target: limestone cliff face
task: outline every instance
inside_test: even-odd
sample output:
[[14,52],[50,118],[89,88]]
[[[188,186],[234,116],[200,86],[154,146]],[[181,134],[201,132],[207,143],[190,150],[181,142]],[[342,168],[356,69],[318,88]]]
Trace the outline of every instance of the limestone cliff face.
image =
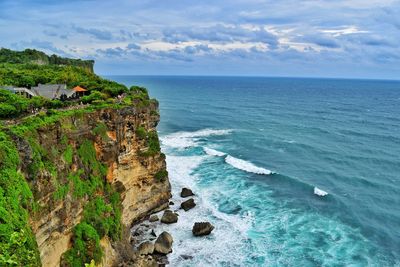
[[[76,197],[71,187],[77,187],[68,180],[69,174],[85,168],[76,152],[85,140],[89,140],[94,146],[97,160],[107,166],[106,181],[121,194],[122,210],[121,220],[126,232],[118,244],[112,243],[108,237],[104,238],[100,241],[103,248],[103,266],[110,266],[119,261],[122,256],[121,244],[127,245],[129,236],[126,230],[135,222],[156,211],[167,207],[170,196],[170,184],[168,179],[156,179],[156,174],[166,169],[165,156],[159,152],[149,155],[144,153],[148,148],[148,143],[138,129],[154,133],[159,119],[157,103],[152,102],[149,106],[140,108],[128,107],[118,109],[106,108],[62,118],[58,122],[42,128],[37,131],[36,139],[42,150],[47,151],[56,170],[50,172],[44,168],[33,174],[30,166],[34,160],[34,148],[25,140],[17,140],[18,148],[22,159],[21,170],[31,185],[35,199],[39,206],[37,211],[31,215],[31,225],[37,240],[43,266],[59,266],[62,255],[70,248],[73,228],[81,221],[84,209],[89,197]],[[64,193],[60,188],[70,188]],[[72,148],[72,153],[66,152],[68,148]]]

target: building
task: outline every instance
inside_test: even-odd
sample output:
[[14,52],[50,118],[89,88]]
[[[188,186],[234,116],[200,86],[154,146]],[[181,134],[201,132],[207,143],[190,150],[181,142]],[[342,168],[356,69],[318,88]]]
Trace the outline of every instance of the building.
[[84,96],[88,94],[88,91],[85,89],[79,86],[77,86],[72,89],[73,93],[68,97],[73,98],[79,98]]
[[1,87],[1,88],[9,91],[15,94],[18,94],[24,96],[28,98],[32,98],[32,97],[36,96],[34,92],[33,92],[27,88],[23,87],[22,87],[4,86]]
[[64,95],[68,96],[71,91],[66,89],[66,84],[40,84],[36,87],[32,87],[31,90],[36,96],[41,96],[50,99],[61,99],[61,96]]
[[31,98],[35,96],[40,96],[49,99],[53,100],[54,99],[58,99],[63,101],[68,100],[78,99],[88,94],[90,92],[85,89],[79,86],[74,87],[72,90],[67,88],[66,84],[40,84],[36,87],[32,87],[31,89],[19,87],[7,86],[2,86],[1,88],[9,91],[26,97]]

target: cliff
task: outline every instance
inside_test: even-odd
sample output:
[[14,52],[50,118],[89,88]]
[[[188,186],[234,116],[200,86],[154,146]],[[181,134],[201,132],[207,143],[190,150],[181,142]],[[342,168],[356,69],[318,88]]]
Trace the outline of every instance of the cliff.
[[[32,193],[31,205],[26,205],[29,212],[29,223],[36,240],[42,266],[80,266],[93,260],[104,266],[111,266],[123,261],[135,261],[129,241],[129,229],[131,225],[152,213],[168,206],[170,195],[170,187],[166,170],[165,157],[160,151],[156,127],[159,120],[157,101],[149,100],[119,107],[111,106],[96,108],[77,109],[29,118],[11,127],[7,131],[16,145],[19,155],[18,173],[22,174]],[[29,264],[36,265],[33,259]]]
[[90,60],[72,59],[58,56],[53,54],[49,56],[43,52],[33,49],[27,49],[23,51],[15,51],[1,47],[0,52],[0,63],[26,64],[49,65],[69,66],[73,66],[83,68],[93,73],[94,61]]

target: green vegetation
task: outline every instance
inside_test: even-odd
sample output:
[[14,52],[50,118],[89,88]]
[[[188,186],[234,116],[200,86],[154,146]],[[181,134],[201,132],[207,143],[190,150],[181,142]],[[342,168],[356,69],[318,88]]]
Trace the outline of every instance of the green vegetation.
[[22,113],[25,113],[35,108],[46,107],[50,107],[52,101],[45,99],[41,97],[34,97],[31,99],[26,98],[22,96],[14,94],[9,91],[0,89],[0,118],[7,118],[14,117]]
[[145,139],[147,136],[147,132],[145,128],[141,126],[139,126],[138,128],[137,126],[136,132],[135,130],[136,136],[140,139]]
[[5,133],[0,131],[0,266],[36,266],[40,265],[40,259],[35,238],[29,226],[28,219],[28,210],[32,210],[32,202],[33,196],[28,184],[20,172],[18,172],[19,158],[18,152],[15,145],[9,137]]
[[64,58],[54,55],[49,56],[42,52],[32,49],[27,49],[23,51],[15,51],[8,49],[2,48],[0,51],[0,63],[26,64],[29,63],[39,64],[56,65],[67,65],[80,67],[88,70],[93,71],[94,60],[88,60],[74,59]]
[[45,65],[27,64],[22,64],[0,63],[0,85],[11,85],[21,87],[28,87],[37,86],[39,83],[44,84],[64,83],[71,88],[79,85],[84,87],[90,91],[99,91],[111,97],[117,96],[117,95],[128,92],[127,87],[121,84],[101,78],[92,72],[82,68],[74,66]]
[[154,176],[154,177],[157,181],[161,182],[165,181],[165,180],[168,176],[168,171],[166,170],[161,170],[157,172]]
[[[133,86],[129,90],[123,85],[102,78],[94,74],[91,70],[93,63],[89,61],[74,60],[51,56],[35,50],[26,50],[22,53],[0,48],[0,85],[27,86],[35,86],[39,83],[65,83],[70,87],[79,85],[88,89],[91,94],[82,98],[81,102],[91,104],[75,109],[58,109],[76,104],[72,102],[53,101],[38,97],[30,99],[0,89],[0,119],[19,118],[10,124],[6,121],[0,121],[0,266],[40,266],[40,258],[35,238],[29,225],[29,216],[35,217],[49,207],[40,206],[37,200],[41,193],[35,185],[39,182],[53,192],[51,203],[71,199],[85,202],[82,220],[73,230],[72,248],[63,255],[63,264],[71,267],[99,264],[103,253],[100,244],[100,239],[107,236],[113,240],[121,239],[122,226],[121,221],[122,210],[120,195],[106,180],[107,166],[97,159],[94,141],[97,135],[107,139],[107,125],[99,122],[84,140],[68,140],[68,132],[76,131],[79,124],[71,123],[72,120],[78,120],[88,113],[104,108],[117,109],[133,105],[141,112],[146,112],[142,108],[157,104],[155,100],[150,99],[147,90],[142,87]],[[141,153],[142,156],[154,156],[161,152],[156,131],[148,131],[143,127],[138,127],[135,134],[146,143],[147,150]],[[59,124],[64,132],[60,137],[60,142],[54,147],[39,142],[41,130]],[[22,140],[30,146],[26,150],[31,160],[23,161],[28,165],[22,166],[16,143],[19,148]],[[158,181],[162,181],[169,175],[165,170],[155,173],[154,178]],[[47,112],[40,112],[32,116],[27,116],[31,110],[45,107]],[[19,170],[22,169],[28,174],[25,178]],[[38,175],[47,179],[35,181]],[[159,115],[155,111],[150,115]]]
[[114,240],[118,240],[121,236],[122,227],[121,224],[121,204],[119,195],[106,181],[105,177],[107,170],[106,166],[100,163],[96,158],[96,152],[92,141],[88,140],[84,140],[78,149],[77,153],[84,167],[85,171],[80,171],[70,174],[68,178],[72,185],[73,189],[73,195],[78,198],[88,197],[90,201],[85,207],[83,219],[80,224],[75,227],[73,247],[65,253],[65,260],[71,266],[82,266],[87,263],[94,259],[96,263],[100,262],[102,254],[99,244],[99,240],[106,235]]
[[160,145],[157,133],[156,131],[150,131],[152,132],[148,132],[147,140],[148,148],[147,152],[145,154],[148,156],[153,156],[159,153],[160,151]]
[[107,135],[107,125],[103,123],[98,123],[94,129],[93,130],[93,134],[97,136],[101,136],[103,139],[107,140],[108,136]]
[[141,139],[145,139],[146,143],[147,149],[146,151],[142,151],[141,150],[140,155],[144,157],[149,157],[157,155],[161,150],[157,132],[155,131],[148,131],[143,127],[141,126],[136,129],[136,135]]
[[65,161],[68,165],[72,164],[73,156],[73,149],[71,145],[67,145],[67,147],[64,153],[63,152],[63,157]]

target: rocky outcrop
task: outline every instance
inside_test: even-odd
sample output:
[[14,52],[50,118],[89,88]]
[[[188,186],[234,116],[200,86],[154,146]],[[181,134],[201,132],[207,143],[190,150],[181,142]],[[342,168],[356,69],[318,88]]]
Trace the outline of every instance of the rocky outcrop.
[[181,194],[180,194],[182,198],[187,198],[185,197],[193,196],[194,194],[191,189],[186,188],[182,188]]
[[156,215],[151,215],[149,219],[149,222],[155,222],[159,220],[158,216]]
[[207,222],[196,222],[193,227],[192,232],[194,236],[201,236],[208,235],[213,231],[214,227],[211,223]]
[[181,208],[185,210],[186,211],[187,211],[195,207],[196,205],[193,198],[189,199],[181,203]]
[[[132,224],[150,215],[167,207],[170,196],[170,185],[168,179],[155,179],[156,174],[166,169],[165,156],[159,152],[155,153],[145,153],[149,145],[143,137],[138,135],[138,128],[142,129],[146,132],[154,132],[159,119],[157,104],[152,102],[148,107],[136,108],[132,106],[119,109],[105,108],[62,117],[57,121],[39,128],[33,137],[42,150],[46,152],[52,160],[52,168],[50,172],[44,168],[34,174],[31,169],[32,163],[36,158],[30,145],[23,139],[17,141],[21,158],[21,170],[31,185],[35,200],[38,204],[38,211],[31,215],[30,222],[37,241],[43,266],[59,266],[61,255],[71,247],[72,230],[83,219],[83,213],[88,197],[77,197],[76,192],[71,189],[70,174],[78,171],[83,168],[82,164],[76,153],[85,140],[94,146],[96,159],[105,166],[107,171],[105,178],[108,185],[118,191],[121,201],[121,220],[124,228],[129,229]],[[130,243],[124,241],[130,236],[126,235],[118,245],[108,239],[101,242],[104,254],[105,267],[119,261],[122,256],[119,249],[114,249]],[[72,155],[66,155],[65,148],[72,149]]]
[[167,254],[171,252],[172,252],[172,247],[173,239],[171,235],[168,232],[164,232],[160,234],[160,235],[157,239],[154,246],[154,251],[161,254]]
[[178,215],[170,210],[166,210],[163,215],[161,219],[161,222],[164,223],[169,224],[176,223],[178,220]]

